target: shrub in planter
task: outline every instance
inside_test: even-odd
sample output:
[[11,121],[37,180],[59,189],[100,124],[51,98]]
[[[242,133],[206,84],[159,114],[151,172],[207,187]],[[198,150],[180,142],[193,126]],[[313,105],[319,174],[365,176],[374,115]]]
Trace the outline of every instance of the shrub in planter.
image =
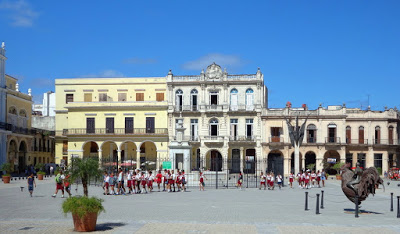
[[343,162],[339,162],[335,164],[332,168],[332,169],[336,170],[337,174],[336,173],[336,178],[337,180],[341,180],[341,176],[340,171],[341,167],[345,164]]
[[70,181],[80,180],[83,187],[84,197],[72,197],[65,200],[62,206],[65,214],[71,211],[74,222],[74,226],[76,231],[94,231],[96,227],[97,217],[100,212],[104,211],[104,207],[102,205],[103,200],[94,197],[90,198],[88,196],[88,183],[90,178],[101,178],[102,172],[99,168],[98,160],[90,158],[72,158],[71,164],[65,174],[70,174]]
[[65,200],[62,205],[63,212],[66,214],[68,213],[72,213],[74,223],[75,231],[93,231],[96,229],[97,217],[100,213],[104,211],[104,208],[102,204],[103,200],[95,197],[90,198],[85,196],[81,197],[77,196],[75,197],[71,197]]
[[42,171],[40,171],[37,173],[38,179],[39,180],[43,180],[43,178],[46,173]]
[[11,176],[10,174],[12,170],[12,165],[9,163],[5,163],[1,165],[0,170],[2,171],[6,171],[6,175],[5,173],[2,177],[4,183],[10,183]]

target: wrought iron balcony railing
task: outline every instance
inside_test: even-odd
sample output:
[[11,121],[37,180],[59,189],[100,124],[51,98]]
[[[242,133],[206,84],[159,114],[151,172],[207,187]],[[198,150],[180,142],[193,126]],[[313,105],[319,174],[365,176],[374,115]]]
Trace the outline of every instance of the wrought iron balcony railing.
[[69,129],[66,131],[64,130],[62,134],[65,135],[145,135],[149,134],[160,135],[165,135],[169,134],[167,128],[113,128],[97,128],[93,129],[83,128],[72,128],[74,129]]

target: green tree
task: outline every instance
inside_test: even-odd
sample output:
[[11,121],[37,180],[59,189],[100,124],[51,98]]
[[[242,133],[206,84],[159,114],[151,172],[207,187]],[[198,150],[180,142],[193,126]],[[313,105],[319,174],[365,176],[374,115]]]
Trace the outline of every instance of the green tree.
[[102,171],[99,169],[99,165],[98,161],[92,158],[72,158],[72,160],[67,172],[68,173],[69,173],[71,177],[70,177],[72,181],[79,180],[82,182],[84,196],[88,197],[88,183],[91,178],[98,178],[100,179],[102,175]]

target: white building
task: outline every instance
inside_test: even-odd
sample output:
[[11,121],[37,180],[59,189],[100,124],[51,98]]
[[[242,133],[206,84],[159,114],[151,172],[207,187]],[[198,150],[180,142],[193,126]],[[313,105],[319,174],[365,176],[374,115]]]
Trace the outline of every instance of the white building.
[[200,75],[188,76],[174,76],[171,71],[167,76],[168,98],[168,126],[170,142],[169,147],[169,153],[173,168],[189,170],[198,170],[223,171],[227,173],[237,173],[245,169],[249,173],[255,173],[255,159],[262,156],[261,138],[262,140],[261,118],[262,110],[267,106],[267,90],[264,84],[263,75],[259,69],[256,74],[232,75],[222,70],[220,66],[214,63],[207,67],[206,72],[202,71]]

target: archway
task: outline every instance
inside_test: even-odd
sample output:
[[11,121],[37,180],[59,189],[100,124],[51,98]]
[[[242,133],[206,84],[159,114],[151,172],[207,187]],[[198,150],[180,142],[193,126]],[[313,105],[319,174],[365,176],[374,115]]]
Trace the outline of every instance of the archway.
[[271,151],[268,155],[268,166],[267,170],[268,172],[272,172],[276,175],[279,174],[283,175],[283,160],[283,155],[281,151],[275,150],[273,151]]
[[336,170],[332,169],[333,165],[334,165],[338,162],[340,162],[340,154],[335,150],[328,150],[324,155],[324,168],[326,172],[326,173],[334,175],[338,172]]
[[148,141],[144,141],[140,146],[140,168],[143,170],[154,170],[156,169],[157,157],[157,148],[154,142]]
[[131,141],[124,141],[126,142],[122,142],[120,146],[121,152],[121,166],[124,168],[129,168],[133,169],[135,166],[136,168],[137,160],[136,156],[137,148],[135,143]]
[[101,146],[102,156],[102,167],[106,169],[111,172],[113,171],[115,172],[120,165],[121,162],[118,161],[118,147],[116,143],[111,141],[106,141],[108,142],[104,142]]
[[[302,153],[299,153],[299,171],[304,170],[305,168],[303,164],[303,158]],[[293,172],[294,174],[295,170],[294,154],[294,151],[291,155],[291,172]]]
[[314,152],[310,151],[308,151],[305,155],[305,165],[306,169],[315,170],[316,168],[316,154]]
[[98,145],[97,143],[93,141],[89,141],[89,142],[84,143],[83,148],[83,157],[88,157],[99,158],[99,153],[98,155],[99,149]]
[[18,157],[18,172],[20,173],[25,171],[26,164],[26,160],[27,146],[25,141],[21,141],[20,143]]
[[223,165],[222,157],[221,153],[217,150],[211,150],[207,153],[206,160],[206,167],[211,171],[222,171],[222,163]]
[[14,171],[18,161],[17,162],[18,147],[17,143],[14,139],[9,142],[8,150],[8,154],[7,163],[8,161],[11,165],[13,170]]

